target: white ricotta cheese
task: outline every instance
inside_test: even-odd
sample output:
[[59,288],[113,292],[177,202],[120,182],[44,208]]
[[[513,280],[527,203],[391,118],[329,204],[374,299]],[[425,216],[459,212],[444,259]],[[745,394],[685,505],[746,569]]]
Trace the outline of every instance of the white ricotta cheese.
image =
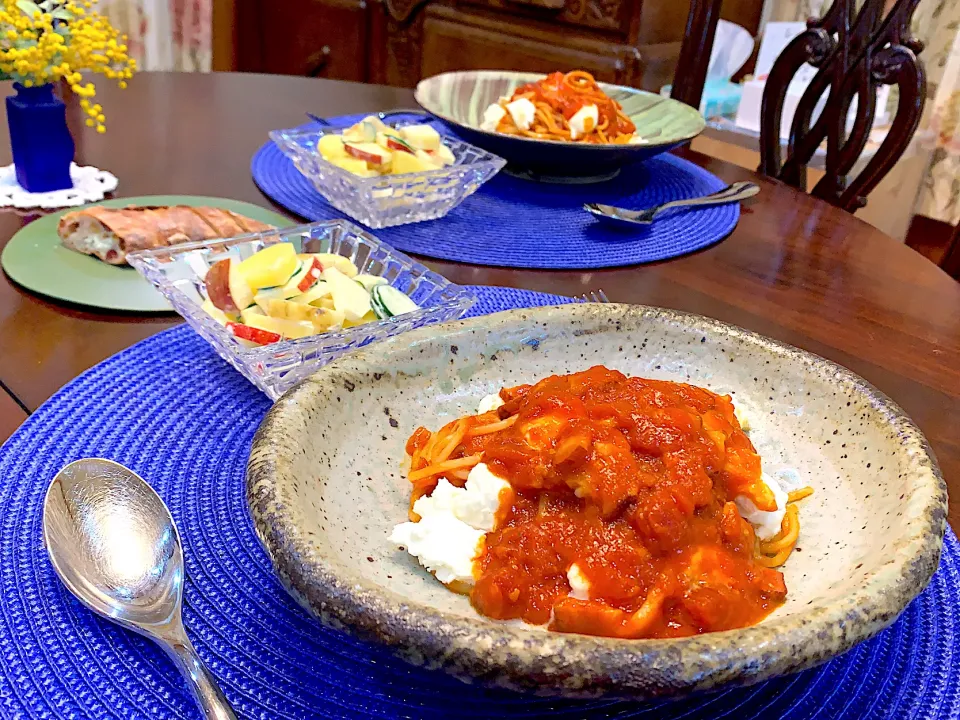
[[774,478],[764,474],[762,478],[764,482],[774,493],[777,509],[773,511],[764,511],[758,510],[752,501],[744,496],[737,496],[734,501],[741,516],[753,525],[757,536],[762,540],[768,540],[777,535],[780,531],[788,500],[788,495]]
[[413,505],[414,512],[423,517],[445,514],[451,515],[475,529],[487,532],[493,530],[495,523],[495,518],[500,502],[500,493],[510,487],[509,483],[491,473],[485,464],[480,463],[471,470],[464,488],[453,487],[446,479],[441,479],[431,495],[419,498]]
[[507,104],[506,109],[510,114],[516,126],[520,129],[525,130],[529,129],[533,122],[535,116],[536,108],[532,101],[526,98],[521,98]]
[[500,120],[508,113],[501,105],[494,103],[487,107],[484,112],[483,119],[481,123],[481,129],[485,131],[495,132]]
[[634,134],[628,142],[628,144],[635,145],[641,145],[648,144],[648,141],[643,137],[639,135]]
[[588,579],[582,573],[578,565],[574,562],[567,571],[567,578],[571,587],[571,591],[568,596],[575,599],[586,600],[590,600],[590,584]]
[[477,414],[484,414],[500,407],[505,404],[498,392],[494,394],[488,395],[483,398],[478,405],[477,410]]
[[568,123],[571,134],[571,139],[574,140],[587,134],[597,127],[598,121],[598,109],[596,105],[590,104],[582,107],[569,119]]
[[440,480],[431,495],[419,498],[412,508],[422,519],[417,523],[408,522],[395,526],[389,540],[405,547],[410,554],[416,556],[422,566],[434,573],[438,580],[446,584],[455,581],[465,584],[473,584],[473,561],[482,550],[482,541],[486,533],[494,529],[502,491],[511,487],[508,482],[492,474],[485,464],[481,463],[472,469],[463,488],[454,486],[444,479]]
[[472,528],[449,513],[438,513],[431,516],[424,516],[418,523],[408,522],[396,526],[390,536],[391,541],[406,548],[409,553],[417,557],[420,564],[445,584],[457,581],[466,584],[473,584],[473,560],[482,550],[485,532]]

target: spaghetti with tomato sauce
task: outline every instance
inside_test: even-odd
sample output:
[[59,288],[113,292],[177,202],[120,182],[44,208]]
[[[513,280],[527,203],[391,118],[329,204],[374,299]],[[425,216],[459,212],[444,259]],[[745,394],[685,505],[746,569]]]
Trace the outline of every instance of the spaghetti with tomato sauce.
[[[479,462],[511,486],[501,495],[494,528],[486,533],[473,564],[474,586],[462,588],[479,614],[498,619],[520,619],[558,631],[624,638],[660,638],[684,636],[754,625],[784,602],[787,590],[777,566],[790,554],[800,530],[796,505],[788,505],[779,534],[762,543],[737,509],[734,497],[748,498],[761,512],[777,510],[776,497],[761,475],[761,460],[737,419],[731,399],[688,384],[638,378],[600,367],[502,390],[499,409],[454,421],[435,433],[419,427],[406,444],[411,458],[411,521],[420,520],[412,507],[418,498],[430,494],[442,478],[459,489]],[[588,596],[572,587],[573,574],[589,585]],[[791,503],[813,492],[807,488],[790,494]]]
[[504,97],[487,109],[484,129],[491,129],[501,133],[546,140],[579,142],[591,144],[627,144],[633,140],[636,129],[635,124],[624,113],[620,105],[605,93],[590,73],[579,69],[568,73],[555,72],[538,81],[518,87],[510,97]]

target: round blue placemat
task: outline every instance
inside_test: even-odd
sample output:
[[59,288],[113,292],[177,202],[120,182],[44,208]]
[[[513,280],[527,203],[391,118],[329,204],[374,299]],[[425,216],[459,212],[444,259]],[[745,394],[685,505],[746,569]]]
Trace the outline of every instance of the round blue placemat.
[[[384,241],[405,252],[472,264],[541,269],[584,269],[631,265],[667,259],[702,249],[725,238],[736,226],[739,216],[739,204],[708,207],[664,215],[647,228],[622,228],[598,221],[581,208],[586,201],[642,209],[668,201],[714,193],[726,184],[699,166],[667,153],[622,170],[618,177],[604,183],[583,185],[546,184],[519,179],[501,172],[442,219],[373,231]],[[331,206],[271,141],[254,154],[251,169],[254,181],[265,194],[294,213],[312,221],[344,217],[342,212]],[[336,118],[336,125],[347,125],[363,115]],[[453,134],[438,123],[446,134]]]
[[[679,701],[644,704],[605,700],[571,702],[470,687],[445,675],[412,667],[381,649],[319,625],[288,596],[274,576],[247,514],[244,484],[245,465],[252,436],[271,402],[224,362],[189,328],[182,326],[154,336],[105,361],[66,386],[31,416],[0,451],[0,583],[0,716],[4,718],[116,718],[125,720],[199,717],[171,663],[151,642],[95,617],[68,594],[51,569],[41,541],[41,504],[48,483],[64,463],[86,456],[106,456],[128,465],[151,482],[171,508],[183,537],[187,570],[185,621],[199,652],[219,679],[241,718],[276,720],[291,718],[558,718],[593,720],[624,718],[807,720],[814,718],[956,718],[960,713],[955,652],[960,588],[957,538],[948,529],[941,565],[928,588],[890,629],[823,667],[758,685]],[[569,299],[522,291],[478,287],[475,315],[520,306],[551,304]]]

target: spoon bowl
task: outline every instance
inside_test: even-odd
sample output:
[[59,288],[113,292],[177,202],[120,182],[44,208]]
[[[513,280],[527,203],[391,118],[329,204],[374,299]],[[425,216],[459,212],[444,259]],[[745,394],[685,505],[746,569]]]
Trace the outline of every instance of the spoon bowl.
[[43,506],[43,536],[54,570],[71,593],[97,614],[154,640],[165,649],[187,680],[191,691],[207,718],[230,720],[235,717],[222,693],[196,653],[183,629],[181,612],[184,577],[184,560],[179,534],[168,508],[156,492],[137,474],[116,462],[94,458],[71,462],[58,473],[48,489]]
[[143,626],[160,627],[170,623],[179,612],[184,571],[182,550],[174,521],[161,499],[144,481],[122,465],[107,461],[85,459],[67,465],[50,485],[44,503],[44,538],[54,568],[69,589],[93,611],[137,631]]

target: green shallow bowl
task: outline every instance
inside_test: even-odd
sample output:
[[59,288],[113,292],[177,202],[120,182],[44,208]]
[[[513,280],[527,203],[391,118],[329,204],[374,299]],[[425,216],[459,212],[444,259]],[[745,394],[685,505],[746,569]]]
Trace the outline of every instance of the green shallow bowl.
[[637,127],[637,133],[648,140],[642,145],[593,145],[510,136],[479,129],[484,110],[502,96],[511,94],[518,86],[544,78],[542,74],[491,70],[444,73],[421,81],[416,88],[415,98],[424,109],[449,124],[466,140],[506,159],[508,171],[541,180],[567,182],[585,182],[605,180],[615,175],[621,167],[655,156],[691,140],[703,130],[706,122],[697,110],[683,103],[645,91],[622,86],[600,83],[603,90],[620,105]]
[[[174,312],[163,296],[132,267],[110,265],[94,257],[76,252],[63,246],[56,231],[61,216],[81,208],[70,208],[40,218],[23,227],[7,244],[0,258],[4,271],[18,285],[46,297],[101,309],[140,312]],[[246,202],[212,197],[170,195],[110,199],[96,204],[109,207],[182,205],[215,207],[233,211],[256,220],[281,227],[292,224],[291,220],[277,213]]]

